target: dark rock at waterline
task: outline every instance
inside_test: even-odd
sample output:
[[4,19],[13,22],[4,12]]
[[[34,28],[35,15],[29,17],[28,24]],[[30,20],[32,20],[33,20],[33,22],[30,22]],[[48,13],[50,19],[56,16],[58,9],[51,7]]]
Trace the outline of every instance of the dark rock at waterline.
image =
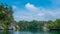
[[48,31],[60,31],[60,29],[51,29]]

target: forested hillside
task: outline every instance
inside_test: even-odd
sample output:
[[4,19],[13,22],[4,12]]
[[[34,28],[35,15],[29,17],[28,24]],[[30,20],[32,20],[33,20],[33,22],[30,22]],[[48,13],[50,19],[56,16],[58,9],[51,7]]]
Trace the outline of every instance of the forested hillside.
[[45,28],[50,29],[60,29],[60,19],[56,19],[55,21],[50,20],[46,21],[37,21],[39,20],[28,21],[22,20],[18,22],[19,27],[20,25],[20,30],[36,30],[41,31]]

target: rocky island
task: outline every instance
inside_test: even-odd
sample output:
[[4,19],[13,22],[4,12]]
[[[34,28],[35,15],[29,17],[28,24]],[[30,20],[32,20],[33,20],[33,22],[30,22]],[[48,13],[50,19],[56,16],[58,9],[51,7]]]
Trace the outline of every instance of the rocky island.
[[13,17],[13,12],[12,7],[7,5],[1,4],[0,5],[0,30],[5,30],[3,29],[10,30],[14,30],[19,29],[17,24]]

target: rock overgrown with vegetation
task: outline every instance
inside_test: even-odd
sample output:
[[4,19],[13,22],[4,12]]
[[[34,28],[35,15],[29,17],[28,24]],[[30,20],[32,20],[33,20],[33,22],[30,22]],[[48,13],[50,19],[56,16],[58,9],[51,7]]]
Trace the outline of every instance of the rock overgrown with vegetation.
[[[0,29],[12,29],[16,28],[16,24],[17,25],[13,17],[13,11],[11,5],[9,8],[9,6],[5,4],[4,6],[4,4],[0,4]],[[12,26],[13,26],[13,27],[12,28]]]

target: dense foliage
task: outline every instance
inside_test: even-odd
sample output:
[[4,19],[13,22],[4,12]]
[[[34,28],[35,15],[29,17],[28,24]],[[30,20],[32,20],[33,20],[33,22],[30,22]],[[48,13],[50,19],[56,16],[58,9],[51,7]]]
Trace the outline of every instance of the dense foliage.
[[60,19],[56,19],[55,21],[50,21],[49,24],[46,25],[48,25],[47,28],[52,29],[60,29]]
[[39,30],[40,31],[44,28],[42,28],[44,24],[44,22],[46,23],[46,21],[36,21],[38,20],[28,21],[21,20],[23,21],[19,21],[18,24],[20,26],[20,30]]
[[8,5],[0,4],[0,26],[1,26],[5,29],[7,29],[11,23],[16,24],[15,19],[14,21],[13,14],[12,7],[6,6]]
[[57,29],[55,28],[59,29],[60,27],[60,19],[56,19],[55,21],[50,20],[48,21],[39,21],[35,20],[31,21],[25,21],[23,20],[18,22],[19,27],[20,25],[20,30],[30,30],[34,29],[37,30],[35,29],[39,30],[43,30],[43,27],[45,27],[49,29],[53,29],[51,28]]

